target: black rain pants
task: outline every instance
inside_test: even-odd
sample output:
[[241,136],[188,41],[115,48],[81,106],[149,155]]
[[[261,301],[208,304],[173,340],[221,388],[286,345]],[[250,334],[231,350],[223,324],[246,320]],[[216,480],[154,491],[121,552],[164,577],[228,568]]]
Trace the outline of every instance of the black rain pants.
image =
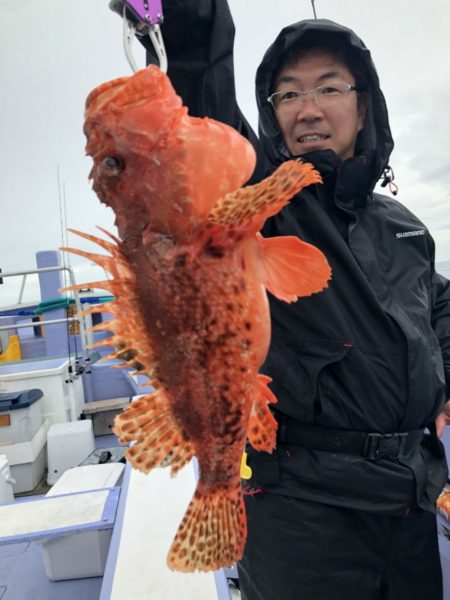
[[394,517],[306,501],[301,499],[264,492],[264,493],[246,497],[248,537],[243,558],[238,566],[242,600],[442,600],[442,579],[437,537],[436,516],[421,509],[404,517]]

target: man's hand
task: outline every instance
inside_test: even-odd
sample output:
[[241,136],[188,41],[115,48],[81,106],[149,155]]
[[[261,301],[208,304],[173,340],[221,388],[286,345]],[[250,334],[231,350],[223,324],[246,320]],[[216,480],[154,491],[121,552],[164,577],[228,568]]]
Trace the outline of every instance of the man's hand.
[[435,420],[436,432],[438,437],[442,437],[446,426],[450,425],[450,399],[444,406],[443,410],[438,416]]

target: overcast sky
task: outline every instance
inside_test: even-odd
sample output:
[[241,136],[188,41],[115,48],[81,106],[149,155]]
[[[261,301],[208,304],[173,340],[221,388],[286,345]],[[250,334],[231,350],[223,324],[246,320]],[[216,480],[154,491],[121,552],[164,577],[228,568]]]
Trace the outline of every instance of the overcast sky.
[[[54,0],[0,0],[0,224],[0,266],[5,272],[33,267],[35,251],[58,248],[61,240],[57,169],[65,189],[68,226],[94,233],[96,224],[114,231],[112,211],[100,204],[87,181],[91,159],[84,157],[83,112],[85,98],[92,88],[107,80],[131,73],[122,48],[122,26],[120,17],[108,9],[108,0],[77,0],[73,3]],[[450,3],[446,0],[315,0],[318,17],[332,19],[354,29],[371,50],[388,104],[392,131],[396,145],[391,161],[399,191],[397,198],[423,220],[435,237],[438,263],[450,261],[450,163],[448,146],[450,130]],[[310,0],[229,0],[237,29],[235,61],[239,104],[250,121],[256,127],[256,113],[253,84],[255,71],[264,52],[284,25],[313,16]],[[19,281],[6,280],[0,288],[0,305],[15,302]],[[86,267],[81,267],[81,260],[73,256],[71,260],[80,282],[85,280]],[[144,54],[137,41],[134,46],[138,65],[144,67]],[[84,243],[69,236],[70,244],[87,247]]]

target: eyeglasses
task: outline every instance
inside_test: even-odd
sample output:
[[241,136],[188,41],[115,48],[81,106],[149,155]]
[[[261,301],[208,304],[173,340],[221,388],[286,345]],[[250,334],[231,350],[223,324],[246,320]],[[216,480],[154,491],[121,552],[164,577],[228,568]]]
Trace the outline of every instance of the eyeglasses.
[[303,104],[305,97],[311,95],[314,100],[320,107],[325,108],[339,102],[347,93],[358,90],[355,86],[342,82],[330,82],[308,91],[290,90],[285,90],[273,93],[268,97],[267,101],[272,105],[275,110],[299,110]]

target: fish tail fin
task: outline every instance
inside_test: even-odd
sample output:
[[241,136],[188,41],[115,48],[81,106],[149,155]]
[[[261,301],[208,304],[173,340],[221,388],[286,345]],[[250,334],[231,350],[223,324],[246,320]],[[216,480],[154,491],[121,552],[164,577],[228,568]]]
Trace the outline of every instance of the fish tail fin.
[[158,390],[134,401],[126,407],[124,411],[115,418],[113,431],[121,443],[135,442],[127,451],[125,455],[133,467],[143,472],[147,473],[157,466],[170,466],[172,475],[176,474],[194,455],[194,450],[192,445],[179,429],[169,409],[169,405],[162,391]]
[[296,301],[298,297],[309,296],[326,288],[331,277],[331,269],[324,255],[319,249],[292,236],[275,237],[266,239],[262,235],[258,234],[260,250],[260,270],[262,282],[269,292],[279,299],[289,303]]
[[220,568],[229,567],[242,557],[247,533],[245,511],[241,489],[240,480],[232,489],[225,491],[221,488],[214,490],[199,490],[199,485],[180,525],[167,556],[167,563],[170,569],[183,572],[205,571],[214,571]]
[[248,437],[251,444],[256,450],[270,452],[275,448],[276,442],[277,422],[270,410],[268,405],[278,402],[276,398],[267,385],[272,381],[270,377],[258,373],[257,388],[257,392],[253,402],[248,425]]

